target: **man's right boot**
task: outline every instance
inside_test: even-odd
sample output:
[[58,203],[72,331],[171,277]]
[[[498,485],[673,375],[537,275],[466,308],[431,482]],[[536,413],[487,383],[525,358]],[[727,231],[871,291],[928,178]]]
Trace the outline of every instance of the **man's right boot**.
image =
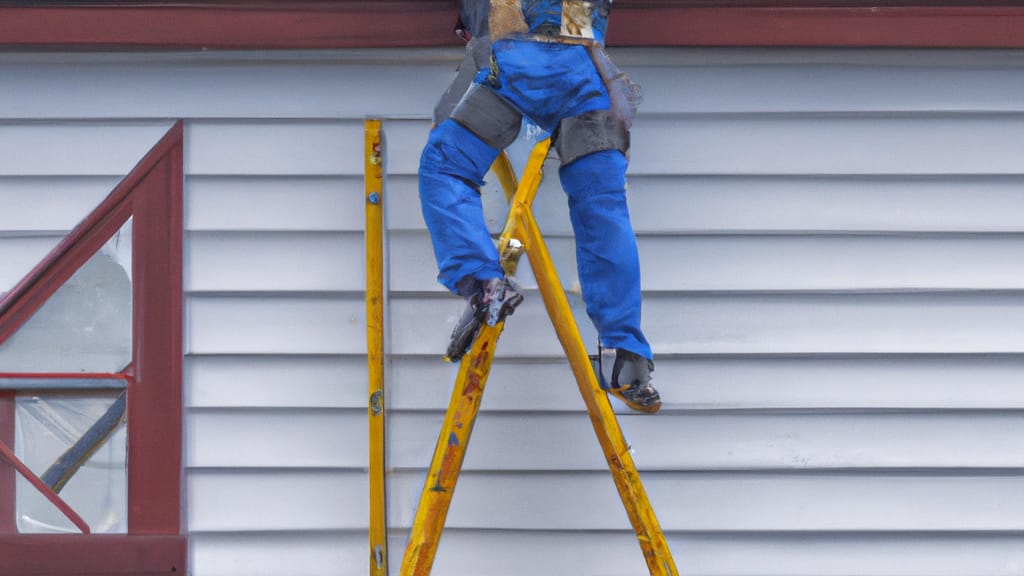
[[445,358],[451,362],[457,362],[468,350],[484,322],[492,325],[512,314],[523,299],[520,289],[510,278],[494,278],[484,282],[480,290],[469,298],[462,315],[453,330]]

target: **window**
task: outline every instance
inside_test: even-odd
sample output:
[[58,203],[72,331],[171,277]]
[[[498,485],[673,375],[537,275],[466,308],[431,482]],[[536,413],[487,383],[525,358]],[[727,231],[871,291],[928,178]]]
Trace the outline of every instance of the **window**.
[[115,189],[9,293],[0,297],[0,559],[0,576],[43,574],[122,574],[186,572],[186,543],[181,524],[182,432],[181,364],[182,360],[182,124],[178,121]]

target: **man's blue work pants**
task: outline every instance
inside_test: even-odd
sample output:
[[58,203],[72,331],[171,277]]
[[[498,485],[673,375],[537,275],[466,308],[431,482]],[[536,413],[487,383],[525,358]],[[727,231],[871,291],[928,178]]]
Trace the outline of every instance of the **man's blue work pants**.
[[[596,327],[604,347],[625,349],[651,359],[651,349],[640,327],[641,313],[640,269],[636,242],[629,217],[626,196],[627,158],[618,150],[602,150],[582,157],[559,169],[561,184],[568,197],[570,216],[575,234],[578,272],[588,315]],[[478,189],[499,151],[450,118],[432,130],[421,157],[419,176],[422,211],[432,238],[441,283],[457,294],[463,278],[482,280],[503,276],[496,247],[487,230]],[[524,50],[509,50],[504,41],[494,45],[500,75],[486,85],[549,133],[555,129],[561,119],[609,107],[607,93],[584,47],[533,43]],[[544,58],[548,66],[537,65]],[[478,78],[483,81],[486,70]]]

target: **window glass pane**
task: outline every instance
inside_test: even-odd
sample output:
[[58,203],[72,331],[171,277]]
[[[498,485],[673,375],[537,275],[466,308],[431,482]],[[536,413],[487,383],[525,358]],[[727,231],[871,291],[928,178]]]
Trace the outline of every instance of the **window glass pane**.
[[0,346],[0,372],[120,372],[131,360],[132,299],[131,256],[132,224],[130,220],[54,294],[19,330]]
[[[125,412],[123,394],[104,392],[93,393],[68,392],[18,396],[15,403],[15,453],[34,473],[45,481],[84,519],[94,533],[125,533],[127,528],[127,485]],[[29,482],[19,476],[16,488],[16,510],[18,530],[23,533],[79,533],[78,529]]]

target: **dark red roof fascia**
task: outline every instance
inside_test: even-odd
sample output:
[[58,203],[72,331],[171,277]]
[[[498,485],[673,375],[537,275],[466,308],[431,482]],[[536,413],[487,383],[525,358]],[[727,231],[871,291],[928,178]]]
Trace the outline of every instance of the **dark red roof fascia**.
[[[453,30],[456,19],[454,0],[301,1],[271,1],[221,2],[137,2],[130,4],[64,2],[30,6],[19,2],[0,8],[0,46],[7,48],[166,49],[306,49],[457,46]],[[1024,5],[1019,2],[992,0],[984,2],[861,0],[718,1],[686,0],[618,0],[609,36],[609,46],[763,46],[972,47],[1011,48],[1024,47]]]
[[218,3],[180,6],[169,3],[123,6],[0,7],[0,46],[186,49],[309,49],[443,46],[459,42],[454,33],[457,15],[453,2],[419,0],[396,2],[392,1],[331,3],[281,2]]
[[960,47],[1015,48],[1024,47],[1024,6],[976,6],[823,7],[801,6],[775,7],[698,7],[648,10],[636,9],[617,9],[607,42],[611,45],[656,46],[780,46],[895,47]]

